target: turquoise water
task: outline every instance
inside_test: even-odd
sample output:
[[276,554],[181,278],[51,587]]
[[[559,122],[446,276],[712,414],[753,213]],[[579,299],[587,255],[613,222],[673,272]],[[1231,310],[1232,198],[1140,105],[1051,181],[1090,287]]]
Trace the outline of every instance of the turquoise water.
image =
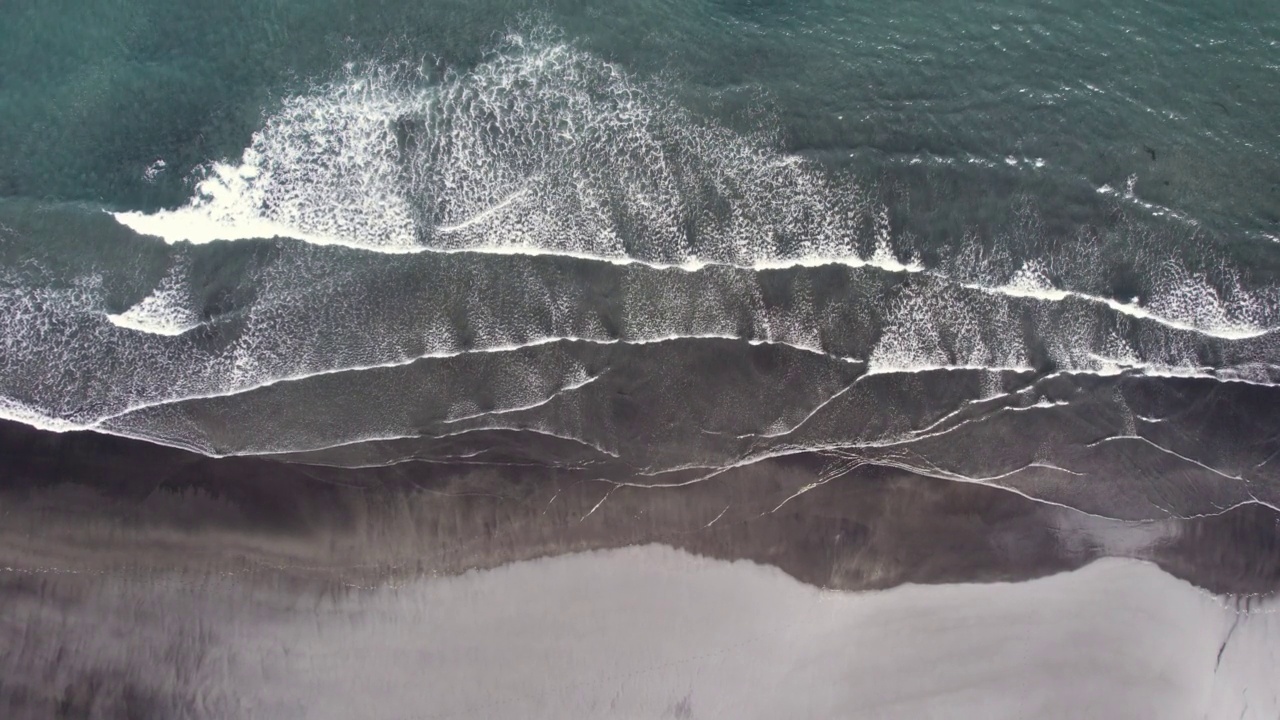
[[[1024,186],[1045,202],[1136,176],[1136,195],[1218,229],[1251,238],[1280,233],[1280,149],[1275,119],[1280,113],[1280,17],[1273,3],[1129,2],[911,2],[887,4],[835,2],[673,2],[528,4],[504,2],[292,2],[262,1],[183,6],[164,2],[8,3],[0,30],[0,156],[0,195],[96,201],[125,208],[176,205],[186,197],[181,180],[201,162],[237,155],[279,97],[331,76],[347,61],[403,59],[463,70],[481,60],[498,35],[530,23],[559,29],[568,42],[644,77],[663,76],[680,102],[701,114],[750,127],[766,116],[788,149],[857,163],[860,169],[879,172],[914,159],[1043,159],[1044,169],[991,182]],[[160,157],[170,168],[155,186],[142,181],[143,170]]]

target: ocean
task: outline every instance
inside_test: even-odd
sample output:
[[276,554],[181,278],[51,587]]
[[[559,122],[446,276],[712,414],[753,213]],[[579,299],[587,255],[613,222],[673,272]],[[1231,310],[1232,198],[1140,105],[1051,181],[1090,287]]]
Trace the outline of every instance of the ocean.
[[1274,601],[1280,567],[1280,11],[1274,3],[1112,2],[551,1],[237,0],[199,6],[143,0],[19,2],[0,5],[0,599],[0,706],[8,717],[1073,717],[1273,717],[1277,711]]

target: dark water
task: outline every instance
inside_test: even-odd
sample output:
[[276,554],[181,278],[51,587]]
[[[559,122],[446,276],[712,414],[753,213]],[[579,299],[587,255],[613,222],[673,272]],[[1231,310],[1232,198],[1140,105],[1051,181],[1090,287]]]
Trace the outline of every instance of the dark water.
[[[695,3],[257,2],[189,7],[160,2],[10,3],[0,9],[0,512],[4,513],[1,706],[16,717],[583,717],[1258,716],[1276,712],[1273,605],[1280,527],[1280,13],[1273,3]],[[609,633],[627,618],[665,617],[687,646]],[[918,668],[1015,647],[1023,661],[973,665],[969,677]],[[752,641],[773,606],[829,619]],[[548,608],[571,607],[604,645],[576,645]],[[776,691],[732,698],[780,654]],[[863,629],[893,626],[904,641],[879,648]],[[983,632],[930,643],[935,627],[972,627]],[[1004,638],[1011,621],[1041,628],[1038,635]],[[723,628],[697,614],[724,602]],[[808,674],[813,657],[847,672]],[[474,600],[529,595],[527,604]],[[414,667],[439,684],[415,686]]]

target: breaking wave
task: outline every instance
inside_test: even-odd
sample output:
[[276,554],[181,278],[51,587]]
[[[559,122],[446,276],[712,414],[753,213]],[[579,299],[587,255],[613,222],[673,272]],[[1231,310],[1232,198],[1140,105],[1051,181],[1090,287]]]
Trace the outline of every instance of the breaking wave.
[[1231,272],[1215,283],[1170,256],[1145,269],[1147,298],[1115,298],[1099,286],[1096,238],[1078,238],[1078,246],[1003,271],[965,248],[949,265],[926,266],[917,240],[893,231],[888,209],[871,186],[779,149],[767,134],[739,135],[676,106],[660,83],[640,81],[620,68],[542,33],[509,36],[490,60],[464,73],[450,71],[440,77],[411,66],[348,65],[340,78],[284,100],[237,162],[212,162],[187,206],[172,211],[114,213],[115,219],[140,233],[180,243],[279,237],[388,253],[445,252],[567,257],[695,271],[713,264],[758,270],[838,264],[897,272],[926,272],[993,293],[1051,301],[1070,297],[1106,305],[1117,312],[1228,338],[1259,336],[1277,325],[1275,292],[1246,291]]

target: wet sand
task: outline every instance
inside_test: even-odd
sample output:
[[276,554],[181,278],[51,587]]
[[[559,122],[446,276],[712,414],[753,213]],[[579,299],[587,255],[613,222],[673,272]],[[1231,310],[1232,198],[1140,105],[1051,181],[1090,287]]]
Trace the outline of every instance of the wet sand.
[[213,459],[133,440],[85,433],[54,434],[6,423],[0,429],[5,488],[0,492],[0,593],[3,597],[0,703],[7,717],[494,717],[1203,717],[1238,717],[1266,709],[1277,632],[1271,600],[1280,570],[1280,526],[1271,510],[1253,505],[1202,519],[1121,523],[1034,501],[1004,489],[869,468],[821,483],[831,459],[803,454],[751,464],[685,487],[622,487],[575,472],[529,464],[404,463],[380,468],[332,468],[260,458]]

